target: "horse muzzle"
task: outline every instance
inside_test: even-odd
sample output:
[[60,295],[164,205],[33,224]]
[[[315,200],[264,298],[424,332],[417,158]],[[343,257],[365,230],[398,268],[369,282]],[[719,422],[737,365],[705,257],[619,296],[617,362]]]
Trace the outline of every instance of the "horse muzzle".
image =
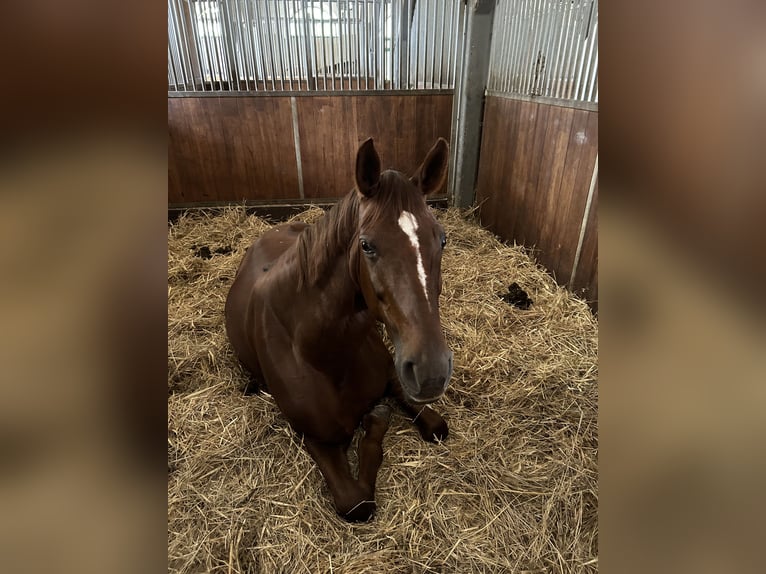
[[425,404],[433,402],[442,397],[449,383],[453,369],[453,353],[447,349],[446,352],[440,353],[435,357],[425,357],[420,360],[413,358],[406,358],[400,361],[396,360],[396,370],[407,401],[416,404]]

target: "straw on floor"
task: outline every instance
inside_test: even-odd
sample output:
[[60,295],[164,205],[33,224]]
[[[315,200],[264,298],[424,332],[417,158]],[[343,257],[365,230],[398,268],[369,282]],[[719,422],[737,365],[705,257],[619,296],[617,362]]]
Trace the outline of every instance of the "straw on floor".
[[[336,516],[323,478],[268,394],[245,396],[242,391],[247,378],[227,342],[223,321],[224,300],[246,247],[272,224],[237,208],[182,217],[168,227],[168,555],[170,572],[284,573],[515,572],[596,572],[598,567],[597,476],[597,322],[584,302],[562,288],[521,247],[507,246],[455,209],[436,212],[449,237],[443,260],[442,324],[454,355],[455,372],[446,396],[434,405],[450,424],[450,437],[440,445],[426,444],[402,411],[395,411],[384,444],[384,459],[377,481],[377,514],[368,524],[348,524]],[[534,302],[528,310],[518,309],[499,297],[516,281]],[[313,222],[323,213],[315,207],[297,218]]]

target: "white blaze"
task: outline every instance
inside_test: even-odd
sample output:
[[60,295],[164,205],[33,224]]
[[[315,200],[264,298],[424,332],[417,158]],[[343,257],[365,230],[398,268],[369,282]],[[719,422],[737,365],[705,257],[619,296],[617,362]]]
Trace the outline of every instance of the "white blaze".
[[418,228],[418,224],[416,219],[413,214],[407,211],[403,211],[398,219],[398,223],[400,227],[408,237],[415,251],[417,259],[417,268],[418,276],[424,292],[426,300],[430,302],[427,291],[426,282],[426,276],[419,244],[419,240],[416,232]]

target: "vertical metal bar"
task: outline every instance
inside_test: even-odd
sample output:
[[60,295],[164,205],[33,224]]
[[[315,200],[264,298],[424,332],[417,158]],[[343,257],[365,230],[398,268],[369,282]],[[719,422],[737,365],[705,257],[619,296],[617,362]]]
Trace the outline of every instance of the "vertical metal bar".
[[[215,54],[211,46],[210,38],[208,33],[207,14],[204,10],[201,10],[203,38],[205,43],[206,55],[208,61],[211,86],[211,91],[215,91],[215,85],[216,71],[214,63],[215,59],[214,58]],[[206,8],[204,7],[202,2],[197,2],[196,5],[201,8]],[[219,92],[221,86],[219,81]],[[206,0],[204,4],[209,4]]]
[[446,25],[447,7],[442,3],[438,4],[441,8],[441,38],[439,54],[439,88],[443,88],[443,72],[445,63],[444,50],[446,31]]
[[297,168],[299,194],[300,198],[304,198],[304,186],[302,168],[299,126],[298,120],[296,99],[295,96],[291,96],[290,99],[292,118],[293,133],[294,139],[294,145]]
[[242,28],[243,27],[240,6],[240,0],[234,0],[235,2],[236,27],[239,40],[239,52],[234,54],[238,59],[238,66],[239,70],[238,79],[238,86],[242,76],[244,76],[245,86],[246,91],[250,91],[247,69],[246,52],[245,40]]
[[528,95],[530,91],[532,71],[534,66],[535,58],[536,41],[538,32],[538,10],[539,0],[533,0],[529,26],[530,34],[529,41],[527,45],[527,50],[526,57],[523,68],[524,71],[522,89],[524,94]]
[[407,84],[406,82],[407,89],[410,89],[412,80],[411,75],[412,44],[412,27],[413,21],[412,0],[407,0],[407,19],[406,23],[407,27],[407,42],[406,65],[406,72]]
[[579,89],[579,85],[582,69],[584,54],[585,43],[584,36],[582,33],[582,27],[584,23],[583,14],[581,9],[576,34],[577,36],[575,56],[573,61],[572,72],[573,81],[567,93],[567,99],[574,99],[575,95]]
[[[277,29],[280,34],[280,40],[283,46],[287,56],[286,61],[287,68],[286,68],[289,88],[292,92],[294,88],[293,83],[294,75],[293,68],[294,66],[292,50],[292,43],[291,39],[287,4],[285,0],[282,0],[277,3]],[[282,36],[283,28],[286,33]]]
[[[264,35],[264,22],[261,16],[259,5],[259,0],[252,0],[255,14],[258,24],[257,29],[259,49],[257,52],[258,58],[260,62],[263,79],[263,86],[264,90],[268,90],[267,81],[269,74],[269,70],[267,64],[267,59],[270,52],[270,46],[268,46],[268,40]],[[271,74],[272,83],[272,90],[276,90],[276,86],[273,73]]]
[[[196,83],[194,77],[194,60],[196,60],[199,67],[199,58],[195,47],[195,55],[193,58],[192,53],[191,44],[194,40],[189,38],[189,34],[186,28],[186,12],[183,6],[185,4],[180,0],[175,0],[176,12],[180,19],[180,27],[183,41],[183,45],[187,56],[188,70],[191,80],[192,90],[196,90]],[[201,68],[200,69],[200,75],[202,75]]]
[[593,26],[593,30],[589,35],[588,55],[582,59],[588,63],[585,69],[585,76],[580,85],[580,80],[583,76],[583,70],[581,66],[578,78],[578,86],[581,85],[580,89],[575,96],[579,100],[585,99],[585,93],[588,87],[588,78],[590,75],[590,69],[591,61],[593,58],[593,48],[595,44],[594,39],[594,33],[598,27],[598,21]]
[[362,6],[364,7],[364,88],[365,90],[369,89],[368,83],[370,78],[370,39],[369,12],[367,9],[367,0],[363,0]]
[[587,101],[594,101],[593,97],[594,93],[594,88],[596,87],[597,83],[598,76],[597,72],[598,68],[598,41],[597,36],[594,36],[595,51],[594,55],[594,59],[592,67],[591,74],[589,80],[589,87],[587,97]]
[[584,242],[584,238],[587,227],[589,216],[592,206],[592,202],[596,183],[598,176],[598,156],[597,154],[593,170],[591,181],[581,222],[581,227],[571,273],[570,277],[569,288],[571,289],[574,281],[581,254],[582,247]]
[[[332,4],[333,0],[328,0],[329,23],[330,25],[330,47],[331,67],[332,89],[334,90],[336,89],[335,80],[335,67],[336,63],[335,58],[335,37],[333,33],[332,8]],[[324,29],[324,13],[323,15],[323,31]]]
[[[309,63],[313,63],[313,68],[307,74],[307,80],[309,83],[309,89],[319,90],[318,73],[318,63],[316,49],[315,25],[313,19],[313,5],[309,4],[308,0],[302,0],[304,23],[306,38],[307,60]],[[312,23],[309,29],[309,19]],[[311,53],[311,58],[308,52],[309,48]],[[313,82],[313,88],[310,87]]]
[[564,64],[564,75],[567,79],[566,85],[562,86],[561,98],[567,98],[572,85],[573,77],[572,69],[574,60],[573,61],[573,56],[577,47],[577,35],[576,31],[579,18],[578,6],[573,4],[572,11],[572,18],[568,28],[569,36],[569,42],[566,60]]
[[[253,35],[253,22],[254,16],[250,12],[250,0],[245,0],[245,18],[247,21],[247,36],[248,40],[247,42],[250,54],[250,72],[253,78],[253,88],[257,93],[258,89],[258,67],[256,60],[255,38]],[[266,87],[265,81],[263,86]]]
[[510,11],[507,2],[496,6],[491,46],[493,51],[490,62],[490,72],[488,80],[488,88],[496,90],[502,90],[503,82],[507,69],[507,61],[509,51],[513,37],[509,33]]
[[[396,12],[393,0],[388,0],[390,22],[390,26],[386,28],[387,30],[387,38],[391,40],[389,44],[390,50],[390,56],[389,60],[390,66],[390,85],[391,89],[395,89],[395,84],[394,80],[395,76],[395,60],[394,56],[396,45],[395,39],[396,37],[395,33],[396,29],[394,26]],[[386,20],[388,23],[389,19]]]
[[[265,18],[266,22],[266,29],[268,36],[272,79],[272,83],[275,87],[276,69],[276,61],[274,43],[272,29],[272,22],[271,11],[269,6],[270,0],[264,0],[266,16]],[[283,71],[280,75],[280,89],[284,90],[284,74]],[[280,56],[280,69],[282,64]]]
[[[516,2],[513,6],[513,11],[510,16],[512,20],[512,25],[510,31],[512,42],[509,48],[508,60],[506,66],[506,75],[504,81],[503,92],[516,92],[516,78],[518,71],[518,60],[523,38],[522,34],[525,27],[524,16],[525,2]],[[508,10],[512,10],[509,5]]]
[[558,63],[557,70],[558,84],[555,93],[555,97],[560,98],[562,95],[565,88],[565,77],[567,72],[566,63],[572,40],[572,24],[574,12],[574,7],[572,3],[568,3],[567,8],[566,21],[564,26],[565,34],[563,41],[563,47],[560,60]]
[[[222,23],[221,28],[221,33],[223,38],[222,45],[226,55],[228,64],[227,68],[229,77],[233,78],[236,91],[240,91],[240,73],[235,44],[234,32],[232,28],[232,14],[230,2],[226,1],[221,1],[219,9],[219,19]],[[222,7],[224,11],[223,17],[220,11]],[[233,89],[230,83],[230,90]]]
[[[420,40],[422,25],[421,8],[423,0],[415,0],[415,10],[417,14],[417,33],[415,39],[415,89],[418,89],[419,76],[420,48]],[[415,19],[413,16],[413,26]]]
[[[205,85],[205,76],[202,59],[202,52],[200,40],[196,25],[196,14],[192,9],[191,3],[187,0],[183,0],[185,5],[188,6],[189,19],[192,35],[192,40],[195,44],[195,48],[197,55],[197,64],[199,69],[201,86],[202,92],[207,91]],[[184,19],[186,16],[186,9],[184,9]]]
[[[342,4],[341,0],[337,0],[338,10],[338,24],[339,40],[340,62],[340,88],[344,90],[344,67],[345,59],[344,44],[343,40],[344,34],[342,20]],[[350,89],[350,82],[349,87]]]
[[[449,39],[445,39],[443,46],[446,45],[447,49],[446,54],[446,62],[447,76],[446,80],[447,88],[452,87],[452,74],[451,67],[452,63],[451,58],[452,54],[451,45],[454,17],[453,18],[455,4],[454,0],[449,0],[449,26],[446,25],[447,15],[447,9],[445,8],[444,18],[445,26],[444,34],[449,33]],[[442,47],[442,58],[445,58],[444,47]]]
[[567,46],[569,38],[569,24],[571,16],[571,3],[567,3],[562,11],[561,24],[561,44],[557,54],[556,64],[554,69],[555,87],[552,84],[551,95],[557,98],[561,91],[563,70],[563,65],[566,55]]
[[422,0],[425,5],[425,16],[423,24],[424,31],[423,54],[424,58],[423,63],[424,78],[423,86],[425,89],[428,75],[428,57],[429,35],[429,14],[430,0]]
[[[297,0],[292,0],[294,28],[296,31],[296,35],[300,35],[303,40],[302,45],[304,57],[302,63],[298,64],[304,66],[306,81],[306,89],[310,90],[309,77],[309,71],[308,48],[307,37],[305,33],[305,12],[302,19],[304,25],[299,33],[298,30],[298,20],[297,15],[299,11],[297,7]],[[299,67],[299,89],[303,78],[303,71],[302,72]],[[298,58],[300,62],[301,45],[296,41],[298,44]]]
[[378,5],[373,3],[372,10],[372,39],[371,43],[372,49],[372,65],[373,85],[373,89],[377,89],[379,84],[378,60],[379,56],[379,40],[378,17]]
[[[178,62],[183,68],[183,58],[181,41],[177,30],[178,24],[177,19],[177,15],[174,4],[168,0],[168,62],[169,84],[173,81],[176,92],[178,89],[178,78],[175,70],[177,66],[173,52],[178,53]],[[181,74],[181,78],[184,85],[184,89],[186,89],[185,74]],[[169,77],[172,71],[173,78]],[[171,49],[171,43],[175,49]]]
[[561,46],[564,30],[564,24],[565,12],[562,4],[558,3],[556,13],[554,31],[554,40],[551,49],[551,56],[550,63],[548,67],[549,73],[545,85],[545,92],[547,96],[553,96],[555,84],[554,85],[556,71],[560,57]]
[[320,0],[320,39],[322,50],[322,66],[323,84],[323,88],[326,92],[327,88],[327,69],[326,46],[325,38],[324,15],[324,11],[323,0]]
[[432,47],[431,76],[431,88],[434,89],[435,77],[436,60],[437,36],[437,25],[439,9],[438,8],[439,2],[434,6],[433,21],[433,31]]
[[169,44],[167,48],[168,54],[168,71],[169,89],[172,82],[174,92],[175,91],[178,91],[178,85],[177,78],[173,61],[173,55],[171,49]]
[[537,95],[544,95],[544,88],[545,78],[547,74],[550,61],[550,55],[549,55],[551,35],[551,25],[553,8],[550,0],[543,0],[543,34],[541,39],[539,51],[540,55],[540,61],[536,71],[536,78],[534,90]]
[[354,1],[354,23],[356,46],[356,64],[357,90],[361,90],[361,53],[360,26],[360,18],[359,1]]
[[[217,23],[212,17],[213,13],[211,9],[211,17],[210,22],[213,32],[213,38],[216,43],[217,52],[219,59],[219,67],[221,82],[221,88],[223,92],[224,74],[228,85],[228,90],[224,91],[231,91],[231,80],[230,67],[228,64],[227,50],[225,44],[226,40],[224,20],[222,13],[222,2],[219,0],[215,2],[217,18]],[[215,35],[216,29],[220,35]]]

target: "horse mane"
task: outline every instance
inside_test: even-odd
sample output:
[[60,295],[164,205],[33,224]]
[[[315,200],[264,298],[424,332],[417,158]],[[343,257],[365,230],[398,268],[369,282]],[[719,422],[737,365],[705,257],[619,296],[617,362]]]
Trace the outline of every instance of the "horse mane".
[[[322,280],[331,268],[331,263],[345,252],[349,253],[349,270],[352,281],[357,284],[358,246],[358,234],[360,226],[372,225],[386,217],[397,218],[403,210],[416,212],[426,207],[422,193],[409,183],[404,175],[391,169],[382,173],[378,182],[373,190],[370,199],[363,196],[354,188],[329,210],[314,224],[308,227],[302,232],[297,241],[298,277],[298,288],[307,285],[315,285]],[[365,206],[363,219],[360,219],[360,206]]]

